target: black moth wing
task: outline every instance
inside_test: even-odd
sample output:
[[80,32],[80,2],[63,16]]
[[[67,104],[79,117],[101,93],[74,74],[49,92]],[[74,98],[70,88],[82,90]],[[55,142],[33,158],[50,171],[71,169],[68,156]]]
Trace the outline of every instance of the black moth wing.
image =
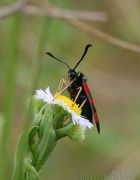
[[89,120],[89,121],[93,123],[92,121],[93,117],[91,106],[86,94],[85,90],[83,86],[83,78],[85,82],[86,80],[86,79],[83,73],[77,73],[77,75],[75,79],[72,84],[68,87],[68,91],[70,94],[70,98],[74,101],[77,95],[80,88],[82,88],[82,89],[76,101],[76,105],[77,104],[80,106],[85,100],[86,98],[86,101],[82,107],[82,111],[81,115],[85,118]]

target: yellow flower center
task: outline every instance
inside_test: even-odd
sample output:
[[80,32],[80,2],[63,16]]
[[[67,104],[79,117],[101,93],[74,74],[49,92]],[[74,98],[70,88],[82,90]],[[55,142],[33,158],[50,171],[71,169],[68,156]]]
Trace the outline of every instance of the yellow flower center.
[[80,115],[82,110],[79,106],[78,104],[77,104],[69,98],[65,96],[61,95],[60,96],[57,92],[54,96],[54,98],[59,100],[66,104],[67,104],[68,107],[77,114]]

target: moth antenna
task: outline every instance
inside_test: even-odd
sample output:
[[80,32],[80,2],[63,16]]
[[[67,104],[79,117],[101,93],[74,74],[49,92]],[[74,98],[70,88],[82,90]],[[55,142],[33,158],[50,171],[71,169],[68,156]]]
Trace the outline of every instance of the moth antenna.
[[87,52],[89,47],[93,47],[91,46],[93,45],[90,44],[86,45],[85,50],[81,58],[76,65],[73,70],[75,70],[79,64],[80,64]]
[[58,61],[62,63],[68,67],[70,69],[69,65],[61,60],[57,58],[49,52],[46,52],[46,54]]

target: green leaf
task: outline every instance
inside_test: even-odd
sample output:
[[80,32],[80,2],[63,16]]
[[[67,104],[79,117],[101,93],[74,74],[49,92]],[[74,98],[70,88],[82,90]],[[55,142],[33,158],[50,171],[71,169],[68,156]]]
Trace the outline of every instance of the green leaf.
[[29,180],[27,179],[32,180],[39,180],[39,175],[37,171],[36,170],[33,165],[30,164],[28,160],[26,160],[25,163],[25,171],[26,169],[25,174],[25,179],[26,179]]
[[35,139],[35,135],[37,134],[39,127],[40,126],[36,126],[32,127],[32,128],[29,133],[29,146],[31,153],[32,151],[32,157],[36,149],[37,145]]
[[65,111],[63,107],[56,105],[55,105],[54,109],[55,113],[54,114],[55,128],[56,129],[62,128],[64,125],[64,123],[65,117],[69,117],[69,113],[66,111]]
[[69,137],[70,138],[75,141],[80,142],[82,142],[85,138],[85,130],[82,126],[78,125],[76,125],[68,131],[67,134]]
[[44,114],[40,123],[40,142],[38,146],[34,155],[34,157],[32,163],[34,167],[35,167],[38,172],[40,169],[44,164],[49,157],[54,148],[56,144],[56,136],[54,127],[53,114],[54,113],[53,108],[55,106],[49,105],[45,108]]
[[24,162],[26,155],[28,152],[28,135],[29,135],[28,131],[25,131],[21,136],[19,140],[17,145],[15,158],[14,167],[13,178],[11,179],[16,180],[24,180]]
[[32,103],[32,109],[33,109],[35,114],[39,112],[40,112],[41,108],[46,104],[44,101],[34,98],[36,97],[34,95],[31,99]]

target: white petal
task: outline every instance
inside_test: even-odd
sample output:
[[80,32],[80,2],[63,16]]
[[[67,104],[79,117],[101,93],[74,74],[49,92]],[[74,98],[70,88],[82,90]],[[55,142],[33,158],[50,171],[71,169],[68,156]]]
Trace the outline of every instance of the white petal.
[[46,95],[46,94],[43,90],[39,89],[41,90],[36,90],[36,96],[35,94],[36,99],[44,99]]
[[91,128],[93,127],[93,124],[88,120],[80,116],[73,112],[72,113],[72,120],[74,124],[78,124],[82,126],[84,129]]
[[53,101],[53,97],[49,89],[50,88],[46,88],[45,93],[44,91],[40,89],[41,90],[36,90],[36,96],[35,94],[36,99],[40,99],[44,101],[44,102],[51,103]]
[[52,100],[53,98],[53,96],[50,91],[50,88],[49,87],[45,89],[45,91],[49,98],[50,97]]

